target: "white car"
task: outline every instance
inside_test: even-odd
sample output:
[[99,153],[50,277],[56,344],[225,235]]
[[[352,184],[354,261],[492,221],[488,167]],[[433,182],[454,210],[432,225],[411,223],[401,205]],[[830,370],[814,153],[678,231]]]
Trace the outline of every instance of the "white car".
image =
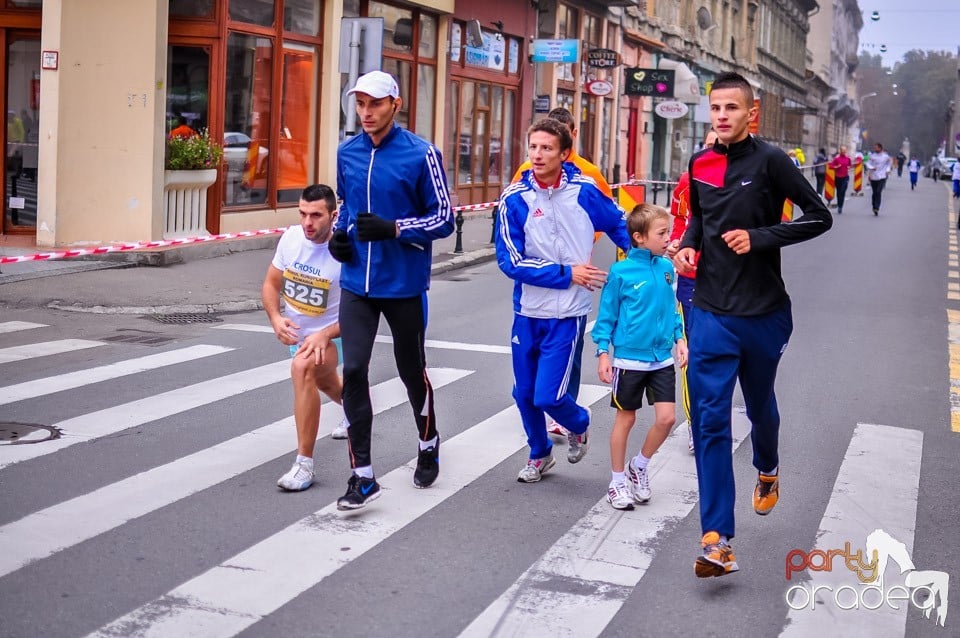
[[[243,174],[246,167],[249,147],[253,140],[243,132],[225,132],[223,154],[228,166],[228,171]],[[260,145],[258,152],[256,174],[260,176],[266,169],[266,159],[268,155],[268,149]]]

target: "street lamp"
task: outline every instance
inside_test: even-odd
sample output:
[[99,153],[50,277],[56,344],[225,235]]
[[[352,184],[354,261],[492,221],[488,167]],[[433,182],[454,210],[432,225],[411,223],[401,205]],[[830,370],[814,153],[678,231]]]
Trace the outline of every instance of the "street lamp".
[[858,112],[859,129],[858,138],[858,150],[863,151],[863,102],[868,98],[874,97],[879,94],[876,92],[872,92],[863,95],[858,98],[858,103],[859,107]]

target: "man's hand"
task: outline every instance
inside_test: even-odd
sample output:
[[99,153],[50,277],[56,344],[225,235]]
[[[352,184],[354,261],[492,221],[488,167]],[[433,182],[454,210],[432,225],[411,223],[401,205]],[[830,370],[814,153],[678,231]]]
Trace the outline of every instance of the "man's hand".
[[357,218],[357,236],[360,241],[368,242],[395,239],[398,235],[398,230],[395,221],[387,220],[372,213],[360,213]]
[[680,243],[679,240],[672,240],[668,245],[665,252],[666,256],[672,259],[676,255],[679,250]]
[[687,247],[679,250],[673,257],[673,262],[676,269],[679,274],[688,275],[692,274],[696,272],[695,257],[696,259],[696,252],[693,248]]
[[336,231],[328,243],[329,250],[332,257],[339,262],[345,263],[353,260],[354,256],[353,245],[346,231],[341,229]]
[[320,366],[325,363],[325,356],[326,350],[331,341],[323,331],[312,334],[306,337],[294,356],[313,357],[316,366]]
[[294,345],[298,343],[298,334],[299,326],[287,317],[280,316],[276,321],[271,322],[275,333],[282,344],[286,345]]
[[722,234],[721,237],[726,243],[729,248],[739,255],[745,254],[749,252],[751,247],[749,234],[747,230],[732,230]]
[[602,286],[606,280],[607,273],[597,268],[590,264],[582,264],[571,267],[572,277],[571,283],[574,285],[579,285],[591,291],[592,291]]
[[611,362],[609,354],[605,353],[601,353],[598,359],[598,376],[601,382],[606,383],[612,383],[613,379],[613,375]]

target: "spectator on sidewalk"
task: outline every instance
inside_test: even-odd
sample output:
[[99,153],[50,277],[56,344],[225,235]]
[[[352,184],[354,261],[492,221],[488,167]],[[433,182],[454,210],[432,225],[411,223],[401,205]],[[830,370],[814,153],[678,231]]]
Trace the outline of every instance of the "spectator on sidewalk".
[[337,502],[338,510],[360,509],[380,495],[371,459],[372,408],[369,383],[369,366],[381,316],[385,318],[391,330],[398,373],[407,390],[418,435],[417,465],[412,478],[415,488],[429,488],[438,478],[440,439],[436,424],[433,390],[426,369],[425,336],[433,241],[450,235],[454,228],[450,197],[439,149],[393,122],[403,103],[396,80],[384,71],[372,71],[360,77],[348,93],[356,96],[356,111],[364,131],[341,144],[337,156],[337,190],[343,200],[330,247],[331,254],[342,263],[340,318],[344,359],[344,409],[350,425],[348,431],[351,472],[346,493]]
[[[314,449],[319,427],[321,409],[320,392],[336,403],[341,403],[342,381],[337,371],[338,349],[335,342],[340,333],[338,320],[340,264],[331,257],[328,246],[337,212],[335,194],[328,185],[317,184],[304,189],[299,200],[300,223],[287,229],[281,237],[263,283],[261,294],[263,306],[278,340],[289,347],[291,357],[291,375],[294,391],[294,418],[297,436],[297,457],[291,469],[278,480],[279,487],[291,491],[306,490],[314,481]],[[346,421],[342,420],[332,434],[333,438],[347,438]],[[285,307],[281,312],[281,298]]]

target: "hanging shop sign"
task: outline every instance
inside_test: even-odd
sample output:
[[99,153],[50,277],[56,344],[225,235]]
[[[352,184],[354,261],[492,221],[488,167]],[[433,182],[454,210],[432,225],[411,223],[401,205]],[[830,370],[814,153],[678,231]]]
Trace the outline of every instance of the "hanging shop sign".
[[689,109],[685,103],[673,100],[657,103],[654,109],[656,114],[666,119],[676,119],[682,117],[687,114]]
[[592,95],[599,96],[606,96],[612,93],[614,89],[613,85],[609,82],[604,80],[594,80],[586,83],[585,88],[586,92]]
[[673,97],[675,74],[674,70],[635,68],[626,68],[625,73],[625,94],[635,96],[668,97]]
[[607,68],[618,66],[621,64],[621,59],[620,54],[615,51],[607,49],[589,49],[586,54],[588,66],[594,67]]

